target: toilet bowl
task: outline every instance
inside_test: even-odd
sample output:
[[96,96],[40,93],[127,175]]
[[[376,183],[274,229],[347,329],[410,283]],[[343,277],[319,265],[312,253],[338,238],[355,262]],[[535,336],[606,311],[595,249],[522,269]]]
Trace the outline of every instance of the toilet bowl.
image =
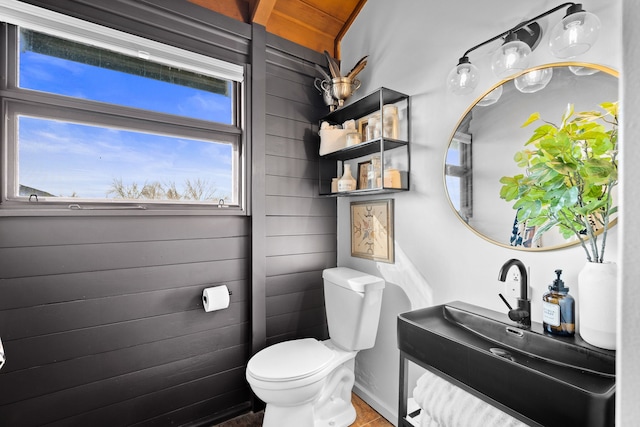
[[306,338],[282,342],[268,347],[255,354],[247,363],[246,378],[256,396],[266,403],[265,415],[263,422],[263,427],[345,427],[355,422],[356,414],[351,401],[351,392],[355,381],[354,370],[356,353],[360,350],[374,347],[385,280],[343,267],[323,270],[325,305],[330,339],[322,341],[312,338]]
[[263,427],[332,427],[349,425],[355,421],[356,414],[351,401],[351,392],[354,382],[353,361],[358,351],[348,351],[338,348],[331,340],[321,341],[311,338],[307,338],[279,343],[268,347],[254,356],[247,365],[246,378],[257,397],[267,403],[263,423]]

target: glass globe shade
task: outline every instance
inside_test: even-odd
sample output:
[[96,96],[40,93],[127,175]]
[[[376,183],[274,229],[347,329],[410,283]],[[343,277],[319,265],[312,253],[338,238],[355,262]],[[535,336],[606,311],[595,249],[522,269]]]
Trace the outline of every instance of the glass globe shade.
[[517,40],[508,41],[495,51],[491,60],[491,66],[495,75],[500,78],[505,78],[522,71],[528,68],[529,59],[528,57],[531,53],[531,48],[525,42],[515,39]]
[[553,68],[545,68],[543,69],[534,70],[521,75],[514,79],[514,85],[521,93],[533,93],[545,88],[551,80],[553,75]]
[[566,16],[557,24],[553,28],[549,36],[549,46],[552,54],[559,58],[570,58],[581,54],[589,50],[597,40],[600,28],[600,22],[597,16],[591,13],[584,11],[579,11]]
[[477,87],[478,81],[478,70],[476,66],[468,62],[461,62],[448,74],[447,81],[447,88],[453,93],[457,95],[465,95],[471,93]]
[[571,72],[577,76],[589,76],[598,73],[599,69],[582,66],[570,66],[568,67]]
[[488,93],[480,100],[475,105],[482,106],[488,106],[493,104],[497,102],[500,98],[503,92],[503,85],[500,85]]

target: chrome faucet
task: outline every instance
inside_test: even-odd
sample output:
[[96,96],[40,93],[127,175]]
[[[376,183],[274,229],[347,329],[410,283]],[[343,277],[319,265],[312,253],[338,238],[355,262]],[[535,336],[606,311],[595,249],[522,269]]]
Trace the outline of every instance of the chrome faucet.
[[513,309],[503,296],[502,294],[498,294],[505,303],[509,309],[508,315],[511,320],[518,322],[518,326],[525,329],[529,329],[531,325],[531,302],[528,296],[528,277],[525,265],[519,259],[510,259],[501,267],[498,279],[505,283],[509,269],[514,266],[518,267],[520,275],[520,296],[517,300],[518,304],[517,309]]

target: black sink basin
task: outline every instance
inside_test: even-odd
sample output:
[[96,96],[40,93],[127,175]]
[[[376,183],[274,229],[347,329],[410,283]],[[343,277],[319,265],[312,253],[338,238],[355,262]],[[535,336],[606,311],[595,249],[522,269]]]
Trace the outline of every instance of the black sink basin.
[[541,324],[533,322],[530,330],[519,329],[505,314],[460,302],[455,302],[400,314],[398,318],[398,342],[400,350],[413,360],[472,392],[492,404],[496,404],[526,422],[546,426],[614,426],[615,377],[615,352],[600,349],[589,345],[577,337],[557,337],[544,332]]

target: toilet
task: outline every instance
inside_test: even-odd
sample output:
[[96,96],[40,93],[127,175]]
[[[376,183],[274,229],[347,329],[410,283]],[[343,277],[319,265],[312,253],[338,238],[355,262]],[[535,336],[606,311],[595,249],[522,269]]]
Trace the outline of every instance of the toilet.
[[247,364],[246,378],[256,396],[266,403],[263,427],[339,427],[351,425],[357,417],[351,401],[351,393],[355,379],[354,374],[355,356],[359,350],[374,347],[377,332],[383,291],[385,284],[383,279],[344,267],[323,270],[325,306],[330,339],[323,341],[307,338],[281,342],[265,348],[254,355]]

